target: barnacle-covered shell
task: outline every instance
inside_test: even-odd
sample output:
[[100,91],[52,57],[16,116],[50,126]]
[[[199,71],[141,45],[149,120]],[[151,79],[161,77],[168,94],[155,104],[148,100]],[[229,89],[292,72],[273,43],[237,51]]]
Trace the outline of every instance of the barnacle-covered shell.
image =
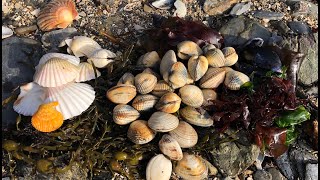
[[158,102],[159,98],[153,95],[149,94],[144,94],[146,95],[139,95],[135,97],[132,103],[132,105],[136,110],[141,111],[148,111],[152,109],[155,105]]
[[208,127],[213,125],[213,121],[211,118],[211,117],[204,109],[200,108],[196,108],[189,106],[187,106],[179,110],[180,114],[188,123],[199,126],[204,127]]
[[96,69],[96,74],[95,76],[95,71],[92,65],[86,62],[82,62],[81,64],[80,62],[79,69],[80,69],[79,72],[78,76],[76,77],[75,82],[82,82],[91,80],[96,78],[96,76],[99,77],[101,76],[101,73],[97,70]]
[[31,82],[24,85],[20,86],[20,93],[17,99],[14,103],[13,108],[16,112],[25,116],[31,116],[37,111],[39,107],[44,101],[46,97],[46,89],[33,82]]
[[177,60],[176,55],[174,51],[172,50],[168,50],[163,57],[160,63],[160,72],[163,77],[164,80],[168,81],[169,74],[167,73],[169,73],[168,69],[169,71],[175,62],[176,64]]
[[163,112],[170,113],[174,113],[179,110],[181,102],[181,99],[176,93],[170,92],[163,95],[155,106],[156,109]]
[[[100,45],[97,42],[90,38],[85,36],[74,36],[70,43],[67,43],[69,47],[69,48],[76,57],[80,57],[85,56],[89,58],[95,55],[92,55],[98,50],[102,49]],[[94,66],[98,67],[97,65]],[[90,62],[89,59],[88,62]]]
[[9,28],[4,26],[2,26],[2,39],[9,37],[13,35],[13,31]]
[[[94,43],[93,43],[92,47],[96,48],[98,50],[92,50],[92,54],[90,56],[88,55],[88,59],[87,60],[90,64],[91,62],[96,66],[94,67],[100,68],[104,68],[110,63],[114,62],[114,60],[117,56],[117,55],[109,50],[105,49],[101,49],[97,47],[100,47],[98,46]],[[88,52],[85,54],[90,54],[90,52]]]
[[221,67],[225,66],[225,62],[226,62],[223,52],[220,49],[216,48],[214,49],[212,49],[208,51],[207,52],[205,55],[206,59],[207,57],[208,63],[211,67]]
[[156,96],[158,97],[162,97],[162,95],[166,94],[168,92],[173,92],[174,90],[166,81],[162,80],[161,80],[159,81],[158,81],[151,93]]
[[198,56],[202,54],[203,53],[201,49],[195,42],[191,41],[183,41],[177,45],[177,56],[182,59],[184,60],[188,59],[193,56],[195,55]]
[[204,54],[206,54],[209,50],[216,49],[216,46],[212,44],[207,44],[203,46],[202,49]]
[[140,114],[138,111],[129,105],[125,105],[122,104],[118,105],[113,109],[113,119],[116,124],[121,125],[125,125],[130,123],[135,120],[139,118]]
[[205,74],[208,69],[208,61],[206,57],[204,56],[193,56],[189,59],[188,64],[188,71],[190,75],[193,79],[193,80],[197,81]]
[[222,51],[225,57],[225,65],[223,66],[231,66],[235,64],[238,60],[238,56],[234,48],[232,47],[226,47],[222,49]]
[[117,84],[118,85],[123,84],[130,85],[134,85],[134,75],[132,73],[128,73],[128,72],[124,74],[123,75],[119,80]]
[[166,158],[163,154],[159,154],[155,156],[148,162],[146,170],[146,180],[169,180],[171,176],[172,170],[172,164],[170,160]]
[[171,87],[175,89],[179,88],[183,86],[187,83],[188,73],[187,69],[186,68],[183,63],[179,62],[176,62],[171,68],[169,75],[168,82]]
[[206,73],[200,80],[199,84],[201,88],[216,88],[224,81],[225,75],[226,74],[224,69],[222,68],[214,68],[212,67],[208,69]]
[[169,132],[169,136],[170,134],[179,144],[181,148],[190,148],[196,145],[198,140],[198,135],[194,128],[189,124],[187,122],[181,121],[180,121],[178,126],[173,130]]
[[146,94],[152,91],[155,86],[157,82],[157,77],[149,73],[140,73],[135,76],[135,85],[138,92],[142,94]]
[[234,71],[229,71],[226,75],[225,79],[224,84],[228,89],[233,90],[239,90],[242,84],[243,85],[245,83],[250,81],[250,78],[246,75],[245,74],[238,71],[232,70]]
[[155,68],[159,67],[161,59],[160,58],[157,52],[156,51],[152,51],[150,52],[149,52],[143,55],[138,59],[137,64],[139,66],[150,68]]
[[177,163],[175,167],[174,166],[174,171],[177,175],[186,180],[201,180],[207,178],[208,174],[208,168],[203,160],[200,156],[192,155],[194,154],[183,153],[183,158],[179,161]]
[[170,159],[178,161],[182,159],[183,155],[181,148],[178,142],[168,134],[164,134],[159,142],[159,148],[163,154],[167,155]]
[[175,116],[171,114],[159,111],[157,111],[152,114],[148,121],[148,126],[152,129],[157,132],[168,132],[174,129],[178,126],[179,122],[179,119]]
[[148,121],[140,120],[134,120],[130,125],[127,133],[127,137],[133,142],[136,144],[145,144],[149,142],[154,138],[156,134],[153,130],[148,127],[147,122]]
[[190,106],[195,107],[200,107],[202,105],[203,101],[203,95],[201,89],[194,85],[185,85],[185,86],[179,89],[179,94],[181,98],[183,103]]
[[131,85],[121,84],[119,85],[117,85],[109,89],[106,94],[108,99],[112,102],[116,104],[126,104],[132,100],[136,95],[137,94],[136,87]]
[[213,100],[216,100],[217,98],[217,94],[214,90],[210,89],[202,89],[203,97],[204,97],[204,101],[202,105],[204,106],[209,105],[209,102]]
[[37,18],[37,23],[39,27],[42,31],[49,31],[53,29],[60,28],[65,28],[72,23],[74,19],[78,16],[77,10],[76,10],[74,1],[72,0],[52,0],[42,9],[40,11]]

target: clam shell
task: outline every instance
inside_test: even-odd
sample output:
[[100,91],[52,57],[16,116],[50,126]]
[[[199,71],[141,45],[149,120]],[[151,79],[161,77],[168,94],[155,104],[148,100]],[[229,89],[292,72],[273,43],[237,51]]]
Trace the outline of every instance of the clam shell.
[[[91,62],[96,66],[94,67],[100,68],[104,68],[110,63],[114,62],[114,60],[117,56],[116,54],[108,50],[99,48],[99,46],[98,45],[94,43],[94,45],[91,45],[96,48],[92,48],[97,50],[93,50],[92,54],[90,56],[89,55],[87,60],[90,64]],[[90,52],[88,52],[85,54],[90,54]]]
[[153,95],[147,94],[143,95],[139,95],[135,97],[132,103],[132,105],[136,110],[141,111],[148,111],[152,109],[155,105],[158,102],[159,98]]
[[158,9],[162,9],[165,10],[170,9],[173,5],[175,1],[176,0],[152,0],[150,3],[150,5]]
[[141,66],[147,68],[158,68],[160,64],[161,59],[160,58],[157,52],[156,51],[153,51],[149,52],[143,55],[138,59],[137,64],[139,66]]
[[131,73],[125,73],[119,80],[117,84],[118,85],[123,84],[130,85],[134,85],[134,75]]
[[212,67],[208,69],[206,73],[200,80],[199,84],[201,88],[216,88],[224,81],[225,75],[226,74],[224,69],[222,68],[212,68]]
[[203,127],[208,127],[213,125],[213,121],[211,118],[211,117],[204,109],[200,108],[196,109],[196,108],[189,106],[187,106],[179,110],[180,114],[185,120],[186,121],[191,124]]
[[62,86],[51,88],[47,88],[48,93],[48,97],[45,101],[46,103],[49,102],[58,101],[59,105],[57,106],[57,110],[63,114],[64,120],[69,119],[71,118],[79,115],[86,110],[87,110],[94,100],[95,98],[95,92],[93,88],[93,87],[88,84],[82,83],[69,83],[67,84]]
[[130,85],[120,84],[122,85],[118,85],[111,88],[107,91],[107,98],[112,102],[116,104],[126,104],[132,100],[136,95],[137,94],[136,87],[131,85]]
[[159,142],[159,148],[161,152],[169,157],[170,159],[178,161],[182,159],[183,158],[183,154],[180,146],[178,142],[168,134],[164,134]]
[[216,46],[212,44],[207,44],[203,46],[202,49],[203,53],[206,54],[209,50],[216,49]]
[[188,59],[193,56],[198,56],[202,54],[203,53],[201,49],[195,42],[191,41],[183,41],[177,45],[177,56],[181,59],[185,60]]
[[47,62],[42,65],[39,69],[34,75],[34,82],[35,82],[41,86],[46,87],[55,87],[60,86],[66,84],[75,80],[79,73],[79,67],[71,63],[66,60],[58,58],[52,58],[48,60],[47,61]]
[[194,82],[194,80],[191,76],[189,72],[188,73],[186,84],[193,84]]
[[180,120],[178,127],[169,132],[169,135],[173,137],[179,144],[181,148],[190,148],[196,145],[198,140],[198,135],[194,128],[189,124],[187,122],[181,121]]
[[220,49],[216,48],[214,49],[212,49],[208,51],[207,52],[205,55],[206,59],[207,57],[208,62],[211,67],[221,67],[225,66],[226,61],[223,53]]
[[190,75],[194,81],[198,81],[206,72],[208,69],[208,61],[205,56],[193,56],[189,59],[188,64],[188,71]]
[[134,120],[130,125],[127,133],[127,137],[133,142],[136,144],[145,144],[149,142],[154,138],[156,134],[153,130],[148,127],[147,122],[148,121],[140,120]]
[[233,47],[226,47],[222,49],[222,51],[225,57],[225,65],[223,66],[231,66],[235,64],[238,60],[238,55]]
[[125,125],[130,123],[139,118],[140,114],[138,111],[129,105],[125,105],[119,104],[121,105],[117,105],[113,110],[113,119],[116,124],[121,125]]
[[36,71],[36,72],[49,60],[53,58],[57,58],[66,60],[71,63],[75,65],[76,66],[78,66],[80,63],[80,58],[76,57],[75,56],[61,53],[48,53],[44,55],[40,58],[38,65],[35,67]]
[[230,72],[226,73],[226,77],[224,83],[224,84],[228,89],[233,90],[239,90],[242,84],[243,85],[245,83],[250,81],[250,78],[246,75],[238,71],[232,70],[234,71],[228,71]]
[[181,98],[183,103],[190,106],[195,107],[200,107],[202,105],[204,98],[203,100],[203,95],[201,89],[194,85],[185,85],[185,86],[179,89],[179,94]]
[[168,132],[174,129],[178,126],[179,122],[179,119],[175,116],[171,114],[163,112],[157,111],[159,112],[154,112],[151,116],[148,121],[148,126],[152,129],[157,132]]
[[149,73],[140,73],[135,76],[135,84],[137,91],[141,94],[146,94],[152,91],[155,86],[157,82],[157,77]]
[[2,26],[2,39],[4,39],[13,35],[13,31],[9,28],[4,26]]
[[174,113],[179,110],[181,102],[181,99],[176,93],[170,92],[163,95],[155,106],[156,109],[163,112],[170,113]]
[[24,85],[20,86],[20,93],[13,105],[13,108],[16,112],[25,116],[31,116],[37,111],[39,107],[44,101],[46,97],[46,89],[33,82],[31,82]]
[[150,68],[146,68],[143,72],[144,73],[148,73],[154,75],[157,79],[158,80],[162,79],[160,75],[155,72]]
[[[90,38],[85,36],[74,36],[72,40],[68,46],[69,46],[69,48],[76,57],[81,57],[85,56],[89,58],[91,57],[95,57],[98,56],[93,54],[97,52],[95,51],[102,49],[100,45],[97,42]],[[104,54],[107,53],[102,51],[103,55]],[[95,62],[91,59],[95,65]],[[94,65],[97,67],[99,66]],[[90,62],[90,60],[87,61]]]
[[155,156],[148,162],[146,170],[146,180],[169,180],[171,176],[172,170],[172,164],[170,160],[166,158],[163,154],[159,154]]
[[216,100],[217,98],[217,94],[214,90],[210,89],[202,89],[202,92],[204,97],[204,101],[202,105],[203,106],[209,105],[209,102],[213,100]]
[[156,96],[159,97],[161,97],[168,92],[172,92],[175,90],[166,82],[167,81],[161,80],[159,81],[158,81],[151,93]]
[[183,63],[179,62],[176,62],[171,68],[169,75],[168,82],[170,86],[174,89],[175,89],[179,88],[183,86],[187,83],[188,73],[187,69],[186,68]]
[[39,27],[42,31],[49,31],[53,29],[60,28],[65,28],[73,22],[73,21],[78,15],[75,5],[74,1],[72,0],[52,0],[42,9],[40,11],[37,18],[37,23]]
[[208,174],[208,168],[202,158],[199,156],[194,155],[186,153],[183,153],[183,158],[179,161],[177,163],[175,167],[174,168],[174,172],[179,176],[186,180],[201,180],[207,178]]
[[79,67],[80,71],[78,75],[75,80],[75,82],[82,82],[91,80],[96,78],[96,76],[99,77],[101,76],[101,73],[97,70],[96,69],[96,74],[95,76],[95,71],[92,65],[86,62],[81,62],[83,63],[80,63]]
[[160,72],[163,77],[163,79],[167,81],[168,82],[169,71],[167,70],[170,70],[174,63],[178,62],[177,61],[176,55],[174,51],[172,50],[168,50],[163,57],[160,63]]

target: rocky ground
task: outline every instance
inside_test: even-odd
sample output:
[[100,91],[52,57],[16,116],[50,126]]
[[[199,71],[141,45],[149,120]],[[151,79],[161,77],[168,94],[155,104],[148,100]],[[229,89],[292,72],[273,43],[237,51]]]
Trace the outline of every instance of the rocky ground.
[[[107,35],[114,37],[126,45],[135,44],[144,29],[153,28],[152,15],[156,14],[168,17],[177,14],[177,9],[182,14],[183,18],[191,20],[198,20],[223,34],[225,46],[231,46],[236,47],[242,45],[250,39],[260,37],[268,44],[273,44],[306,54],[305,58],[300,67],[298,75],[298,85],[297,94],[308,99],[316,109],[318,106],[318,1],[305,0],[301,1],[293,0],[203,0],[194,1],[188,0],[181,0],[186,7],[186,15],[183,11],[183,5],[173,6],[167,10],[163,10],[152,7],[146,2],[135,0],[120,1],[116,0],[76,0],[76,6],[80,17],[67,29],[45,32],[40,31],[36,25],[36,18],[39,11],[49,1],[43,0],[2,0],[2,24],[14,30],[14,35],[2,41],[2,100],[8,97],[14,89],[23,83],[32,81],[33,72],[27,65],[37,64],[37,60],[46,52],[59,52],[58,46],[64,38],[79,35],[84,35],[95,39],[102,47],[117,53],[119,56],[124,53],[123,45],[112,41]],[[216,154],[216,163],[221,179],[255,179],[259,180],[268,179],[305,179],[309,180],[318,178],[318,163],[317,148],[309,145],[314,134],[301,136],[289,150],[275,161],[265,159],[261,161],[262,168],[247,168],[252,165],[257,158],[259,153],[255,146],[241,147],[231,144],[224,144]],[[15,122],[16,115],[8,106],[2,109],[2,129]],[[59,178],[72,178],[86,177],[82,171],[69,174]],[[311,121],[317,124],[317,110],[313,117]],[[2,177],[6,180],[6,172]],[[234,161],[239,162],[235,165]]]

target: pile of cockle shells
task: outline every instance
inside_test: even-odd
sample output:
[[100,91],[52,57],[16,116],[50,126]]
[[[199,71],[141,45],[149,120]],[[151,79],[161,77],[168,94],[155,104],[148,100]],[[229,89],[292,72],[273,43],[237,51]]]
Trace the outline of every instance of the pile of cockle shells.
[[[130,73],[126,73],[121,77],[116,86],[109,89],[106,94],[107,98],[114,103],[117,104],[113,110],[113,119],[116,124],[121,125],[130,125],[126,136],[135,144],[145,144],[153,140],[157,132],[165,133],[159,143],[159,148],[163,154],[157,155],[150,160],[147,166],[146,173],[147,179],[170,179],[171,173],[173,168],[175,173],[184,179],[202,179],[208,176],[208,162],[199,156],[194,155],[183,152],[181,148],[190,148],[195,146],[198,141],[198,135],[192,125],[204,127],[209,127],[213,125],[213,121],[208,113],[200,107],[217,98],[217,93],[213,90],[223,83],[229,90],[239,90],[241,85],[251,80],[248,76],[227,66],[231,66],[237,62],[238,56],[234,48],[230,47],[226,47],[221,50],[210,44],[206,45],[202,49],[195,43],[191,41],[183,41],[177,45],[177,53],[172,50],[167,51],[161,59],[156,51],[149,52],[139,58],[136,65],[145,67],[146,69],[135,76]],[[148,112],[155,110],[148,120],[138,120],[141,114]],[[170,160],[178,161],[176,166],[172,168],[172,164]],[[179,111],[179,116],[184,120],[180,120],[175,113]],[[177,61],[177,55],[180,61]],[[156,73],[160,72],[161,76]],[[127,104],[131,101],[131,105]],[[183,108],[180,108],[183,103]]]

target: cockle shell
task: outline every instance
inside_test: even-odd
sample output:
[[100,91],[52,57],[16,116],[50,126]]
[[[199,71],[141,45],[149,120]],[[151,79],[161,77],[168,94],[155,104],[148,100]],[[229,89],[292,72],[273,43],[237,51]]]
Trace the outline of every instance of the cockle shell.
[[[108,55],[110,54],[104,51],[100,52],[100,51],[97,52],[97,49],[98,50],[102,49],[100,45],[97,42],[90,38],[85,36],[75,36],[70,40],[66,40],[67,43],[69,48],[73,54],[77,57],[81,57],[85,56],[89,58],[98,56],[93,54],[96,53],[109,54]],[[100,66],[97,63],[96,67]],[[94,59],[93,58],[87,61],[90,62],[90,60]],[[101,56],[101,55],[99,54],[99,56],[100,58]],[[93,62],[94,64],[96,63],[94,62]],[[103,64],[105,64],[104,62]]]
[[171,114],[159,111],[157,111],[152,114],[148,121],[148,126],[152,129],[157,132],[168,132],[174,129],[178,126],[179,122],[179,119],[175,116]]
[[152,70],[151,68],[147,68],[142,72],[144,73],[148,73],[154,75],[157,79],[158,80],[162,79],[160,75]]
[[163,97],[161,96],[168,92],[172,92],[175,90],[166,82],[167,81],[161,80],[159,81],[158,81],[156,85],[152,91],[151,93],[156,96],[159,97]]
[[209,105],[209,102],[213,100],[216,100],[217,98],[217,94],[214,90],[210,89],[202,89],[203,97],[204,97],[204,101],[202,105],[203,106]]
[[175,52],[172,50],[168,50],[164,55],[162,58],[161,62],[160,63],[160,72],[163,77],[164,80],[168,82],[169,72],[169,71],[173,65],[173,64],[177,62],[177,60]]
[[96,78],[96,76],[99,77],[101,76],[101,73],[97,70],[96,69],[96,74],[95,76],[95,71],[92,65],[86,62],[82,62],[81,64],[80,62],[79,69],[80,69],[79,72],[78,76],[76,77],[75,82],[82,82],[91,80]]
[[176,128],[169,132],[169,135],[173,137],[179,144],[181,148],[190,148],[196,145],[198,140],[198,135],[194,128],[191,125],[184,121],[180,121],[178,126]]
[[[92,50],[92,54],[90,55],[88,55],[88,58],[87,60],[90,64],[91,62],[96,66],[94,67],[100,68],[104,68],[110,63],[114,62],[114,60],[117,56],[117,55],[109,50],[104,49],[100,49],[99,46],[94,43],[93,48],[94,49],[96,48],[97,50]],[[90,52],[85,53],[88,54],[90,54]]]
[[239,90],[242,84],[243,85],[245,83],[250,81],[250,78],[246,75],[245,74],[238,71],[232,70],[234,71],[229,71],[226,75],[224,82],[224,84],[228,89],[233,90]]
[[223,53],[220,49],[216,48],[214,49],[208,50],[206,54],[205,55],[206,59],[207,57],[208,63],[211,67],[221,67],[225,66],[226,61]]
[[175,89],[179,88],[183,86],[187,83],[188,73],[187,69],[186,68],[183,63],[179,62],[176,62],[171,68],[170,72],[168,73],[169,77],[168,76],[168,81],[167,81],[172,88]]
[[125,125],[130,123],[135,120],[139,118],[140,114],[138,111],[129,105],[125,105],[122,104],[118,105],[113,109],[113,119],[116,124],[121,125]]
[[188,64],[188,71],[190,75],[194,81],[198,81],[206,72],[208,69],[208,61],[206,57],[204,56],[193,56],[189,59]]
[[179,110],[180,114],[185,120],[186,121],[191,124],[203,127],[208,127],[213,125],[213,121],[211,118],[211,117],[204,109],[200,108],[196,108],[189,106],[187,106]]
[[53,29],[60,28],[65,28],[73,22],[73,21],[78,15],[75,5],[74,1],[72,0],[52,0],[42,9],[40,11],[37,18],[37,23],[39,27],[42,31],[49,31]]
[[201,49],[195,42],[191,41],[183,41],[177,45],[177,55],[180,59],[184,60],[188,59],[193,56],[195,55],[198,56],[203,54],[201,53],[203,53]]
[[225,57],[225,65],[223,66],[231,66],[235,64],[238,60],[238,55],[233,47],[226,47],[222,49],[222,51]]
[[160,64],[161,59],[160,58],[157,52],[156,51],[153,51],[149,52],[143,55],[138,59],[137,64],[139,66],[145,67],[148,68],[158,68]]
[[172,164],[170,160],[166,158],[163,154],[159,154],[155,156],[148,162],[146,170],[146,180],[169,180],[171,176],[172,170]]
[[179,161],[177,163],[175,167],[174,166],[174,171],[177,175],[186,180],[201,180],[207,178],[208,174],[208,168],[202,158],[193,154],[183,153],[183,158]]
[[135,97],[132,103],[132,105],[136,110],[141,111],[148,111],[152,109],[155,105],[158,102],[159,98],[153,95],[149,94],[144,94],[146,95],[139,95]]
[[157,82],[157,77],[149,73],[140,73],[135,76],[135,86],[137,90],[140,94],[146,94],[152,91],[155,86]]
[[202,88],[216,88],[224,81],[225,75],[226,74],[224,69],[222,68],[216,68],[210,67],[212,68],[209,68],[204,76],[200,79],[199,86]]
[[2,39],[4,39],[13,35],[13,31],[9,28],[4,26],[2,26]]
[[136,87],[131,85],[124,84],[120,84],[120,85],[115,86],[109,89],[106,94],[108,99],[112,102],[116,104],[126,104],[132,100],[136,95],[137,94]]
[[180,146],[178,142],[168,134],[164,134],[159,142],[159,148],[163,154],[167,155],[170,159],[178,161],[182,159],[183,158],[183,154]]
[[20,86],[20,93],[17,99],[13,104],[13,108],[16,112],[25,116],[31,116],[37,111],[39,107],[44,101],[46,97],[46,89],[33,82],[31,82],[24,85]]
[[58,58],[51,58],[44,63],[34,75],[34,82],[35,82],[41,86],[46,87],[57,87],[66,84],[75,80],[79,73],[79,67],[73,64],[66,60]]
[[48,102],[58,101],[59,105],[57,106],[57,110],[63,114],[64,120],[80,115],[83,112],[89,108],[89,107],[93,102],[95,98],[95,92],[93,88],[93,87],[88,84],[84,83],[76,83],[72,82],[58,87],[51,88],[47,88],[48,94],[46,101],[45,99],[46,104]]
[[163,95],[155,106],[156,109],[163,112],[170,113],[174,113],[179,110],[181,102],[181,98],[175,93],[171,92],[169,92]]
[[148,121],[140,120],[134,120],[130,125],[127,133],[127,137],[133,142],[136,144],[145,144],[149,142],[154,138],[156,134],[153,130],[148,127],[147,122]]
[[117,84],[117,85],[124,84],[130,85],[134,85],[134,75],[131,73],[125,73],[119,80]]
[[206,54],[209,50],[216,49],[216,46],[212,44],[207,44],[203,46],[202,49],[203,53]]
[[195,107],[200,107],[202,105],[203,101],[203,95],[201,89],[194,85],[185,85],[185,86],[179,89],[179,94],[181,98],[183,103],[190,106]]
[[193,84],[194,82],[194,80],[191,76],[189,72],[188,73],[186,84]]

